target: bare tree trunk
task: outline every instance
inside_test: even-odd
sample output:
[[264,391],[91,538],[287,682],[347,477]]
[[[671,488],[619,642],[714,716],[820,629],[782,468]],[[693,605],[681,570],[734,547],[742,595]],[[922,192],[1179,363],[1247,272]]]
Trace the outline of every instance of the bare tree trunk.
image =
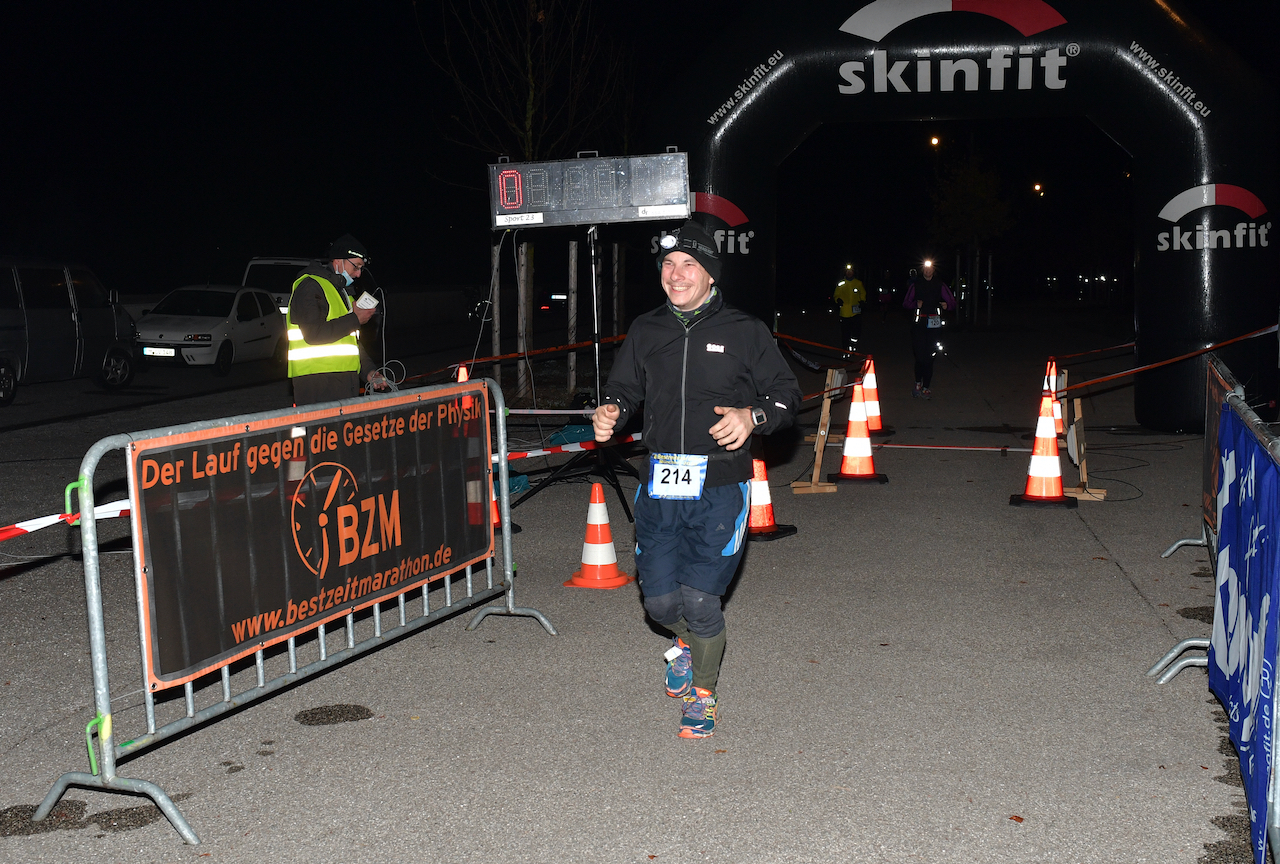
[[[501,304],[500,265],[501,243],[491,246],[491,285],[490,296],[491,304],[489,310],[491,318],[491,335],[492,355],[496,356],[501,354]],[[501,388],[502,383],[501,372],[501,361],[493,361],[492,376]]]
[[[567,300],[568,323],[566,340],[571,345],[577,341],[578,272],[578,240],[569,241]],[[567,391],[571,398],[576,388],[576,380],[577,352],[572,350],[568,353]]]
[[623,291],[622,276],[624,271],[625,255],[625,248],[615,241],[612,245],[613,259],[612,263],[613,269],[613,336],[621,335],[624,324]]
[[[956,298],[957,306],[959,305],[959,300],[962,295],[961,283],[962,279],[961,265],[962,257],[962,253],[958,250],[955,258],[954,283],[952,287],[954,297]],[[958,314],[956,319],[959,320]]]
[[980,272],[981,261],[980,258],[980,248],[975,240],[973,263],[973,272],[974,276],[971,297],[970,320],[976,325],[977,320],[978,300],[978,290],[981,283]]
[[602,335],[600,318],[602,313],[600,304],[603,291],[603,274],[604,270],[603,257],[599,252],[599,245],[597,236],[596,253],[594,257],[593,268],[592,298],[593,306],[592,338],[594,343],[594,368],[596,399],[601,398],[601,348],[599,341]]
[[993,269],[993,253],[989,251],[987,263],[987,306],[986,315],[988,328],[992,326],[992,312],[994,288]]
[[[530,243],[523,242],[518,245],[517,267],[518,311],[517,330],[517,349],[522,355],[532,347],[532,263],[530,259]],[[522,357],[517,360],[517,396],[527,396],[530,391],[530,368],[526,358]]]

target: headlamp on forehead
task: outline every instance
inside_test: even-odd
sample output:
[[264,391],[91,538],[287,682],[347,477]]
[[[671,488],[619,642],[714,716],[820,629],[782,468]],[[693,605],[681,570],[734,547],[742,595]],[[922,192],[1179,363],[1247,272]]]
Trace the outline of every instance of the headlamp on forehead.
[[656,260],[659,271],[663,266],[663,261],[670,253],[678,251],[685,253],[692,257],[706,270],[713,280],[719,280],[721,272],[721,262],[716,242],[698,222],[689,221],[676,230],[659,238]]
[[680,238],[677,234],[671,234],[663,237],[660,241],[660,246],[663,252],[682,251],[695,257],[705,256],[718,257],[718,251],[693,237]]

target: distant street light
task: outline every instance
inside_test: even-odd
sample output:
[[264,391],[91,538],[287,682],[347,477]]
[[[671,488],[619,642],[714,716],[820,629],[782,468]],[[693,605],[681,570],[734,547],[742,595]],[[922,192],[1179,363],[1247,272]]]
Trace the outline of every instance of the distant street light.
[[933,136],[930,140],[931,145],[936,147],[940,144],[940,140],[937,136]]
[[1044,193],[1043,189],[1041,184],[1037,183],[1033,185],[1033,191],[1036,191],[1040,197],[1043,197]]

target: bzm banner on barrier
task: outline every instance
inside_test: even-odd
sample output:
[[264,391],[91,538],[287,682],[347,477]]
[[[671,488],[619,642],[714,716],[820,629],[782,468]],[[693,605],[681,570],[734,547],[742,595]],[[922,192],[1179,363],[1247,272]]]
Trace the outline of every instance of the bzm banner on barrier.
[[468,384],[420,395],[405,394],[344,408],[310,411],[245,424],[132,442],[128,456],[130,494],[134,509],[137,577],[143,624],[143,657],[151,690],[173,687],[270,644],[488,558],[493,548],[489,492],[488,390],[481,384]]
[[1273,710],[1277,617],[1277,577],[1280,572],[1277,543],[1270,542],[1280,515],[1277,465],[1230,405],[1223,408],[1218,433],[1220,487],[1217,497],[1217,521],[1219,532],[1214,619],[1208,666],[1210,688],[1228,710],[1230,738],[1237,750],[1249,804],[1255,860],[1260,864],[1266,860],[1267,795],[1274,758]]

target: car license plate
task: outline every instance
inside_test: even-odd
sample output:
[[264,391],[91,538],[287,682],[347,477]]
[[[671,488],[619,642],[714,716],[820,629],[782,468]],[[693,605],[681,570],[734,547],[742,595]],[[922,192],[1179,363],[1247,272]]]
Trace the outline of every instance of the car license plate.
[[143,347],[143,353],[145,356],[166,357],[176,357],[175,349],[171,348],[151,347]]

